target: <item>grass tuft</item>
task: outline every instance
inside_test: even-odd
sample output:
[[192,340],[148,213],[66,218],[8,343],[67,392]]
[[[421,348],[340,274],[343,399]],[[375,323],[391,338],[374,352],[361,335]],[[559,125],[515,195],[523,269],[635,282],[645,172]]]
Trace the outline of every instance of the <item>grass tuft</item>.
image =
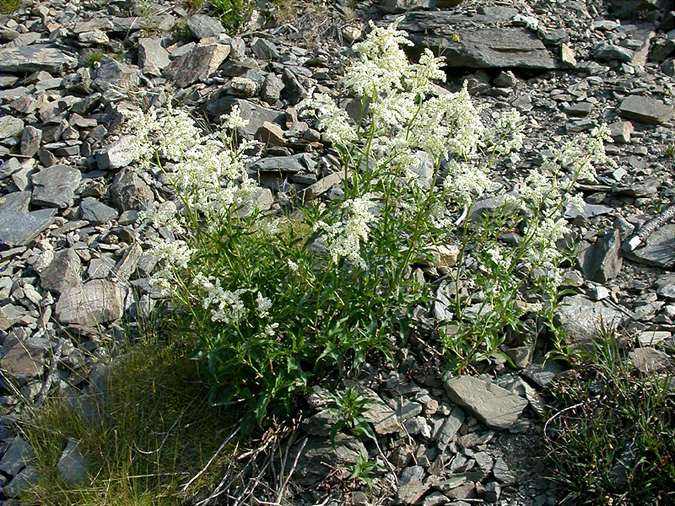
[[[35,451],[40,480],[23,498],[28,504],[61,505],[170,505],[183,503],[181,487],[202,469],[229,433],[233,430],[224,411],[210,407],[206,401],[208,388],[202,383],[196,362],[190,359],[183,348],[175,346],[166,347],[148,344],[137,347],[121,359],[108,375],[107,392],[88,412],[94,415],[83,416],[83,410],[74,409],[66,399],[51,399],[37,414],[22,423],[22,430]],[[68,437],[80,441],[80,448],[88,463],[89,482],[70,487],[60,479],[56,466]],[[209,476],[217,477],[227,459],[225,450],[209,467],[209,472],[204,474],[190,486],[186,493],[191,496],[211,484]]]
[[577,375],[557,382],[552,391],[557,411],[549,421],[546,433],[550,445],[548,459],[554,472],[552,478],[564,491],[563,504],[611,504],[672,503],[675,498],[672,485],[675,481],[675,445],[673,416],[675,404],[669,394],[670,378],[664,375],[643,375],[635,371],[614,338],[606,338],[598,342],[585,358],[585,365],[577,369]]
[[210,5],[225,28],[230,33],[237,33],[243,29],[250,19],[255,3],[250,0],[208,0]]
[[22,0],[0,0],[0,14],[11,14],[15,12],[20,8],[22,4]]

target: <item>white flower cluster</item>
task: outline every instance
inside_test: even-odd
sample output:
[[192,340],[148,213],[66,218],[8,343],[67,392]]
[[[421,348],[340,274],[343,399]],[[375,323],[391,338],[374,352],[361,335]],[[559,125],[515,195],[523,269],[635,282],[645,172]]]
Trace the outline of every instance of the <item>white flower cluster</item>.
[[314,228],[323,234],[322,238],[334,262],[338,262],[342,257],[354,265],[365,267],[364,262],[360,255],[361,243],[367,241],[371,223],[377,219],[374,211],[376,195],[370,193],[359,197],[345,201],[341,207],[345,216],[343,220],[329,225],[323,222],[318,222]]
[[173,282],[175,272],[179,269],[186,269],[192,256],[192,251],[185,241],[181,240],[170,240],[159,238],[155,238],[150,241],[151,251],[157,260],[160,267],[155,271],[150,279],[151,286],[159,291],[162,296],[166,296],[170,294],[174,287]]
[[239,289],[232,291],[224,290],[219,279],[212,277],[207,277],[200,273],[194,278],[194,284],[203,290],[205,294],[202,300],[202,307],[205,309],[210,309],[212,321],[235,325],[241,321],[247,314],[247,309],[241,296],[249,290],[245,289]]

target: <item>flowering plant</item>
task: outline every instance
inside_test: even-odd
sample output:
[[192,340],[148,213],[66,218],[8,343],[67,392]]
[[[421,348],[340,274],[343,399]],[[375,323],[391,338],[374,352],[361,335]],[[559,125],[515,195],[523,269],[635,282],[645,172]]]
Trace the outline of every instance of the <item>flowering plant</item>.
[[245,123],[235,108],[224,120],[221,132],[204,136],[185,112],[173,109],[143,114],[129,122],[138,144],[134,151],[142,167],[161,166],[178,197],[179,205],[164,205],[144,213],[143,218],[163,232],[152,245],[161,263],[152,282],[170,296],[183,316],[182,328],[186,336],[197,336],[198,356],[206,362],[213,385],[213,401],[247,403],[259,422],[271,406],[291,412],[296,394],[312,383],[355,371],[367,360],[394,360],[395,346],[414,333],[421,334],[419,312],[433,308],[443,349],[458,369],[495,356],[508,334],[523,330],[523,317],[528,313],[549,318],[560,278],[559,265],[564,259],[556,243],[568,234],[562,213],[577,179],[593,179],[596,164],[608,163],[602,144],[608,139],[605,128],[565,145],[521,182],[513,192],[499,191],[492,178],[502,159],[521,149],[526,123],[513,111],[491,115],[474,105],[466,87],[452,93],[436,84],[445,80],[442,60],[426,50],[416,63],[410,63],[402,47],[411,43],[395,25],[373,28],[365,41],[356,45],[337,98],[357,106],[349,112],[333,97],[318,94],[300,104],[301,111],[318,125],[326,141],[339,151],[344,174],[341,198],[299,206],[292,215],[271,215],[254,200],[261,190],[246,172],[247,157],[256,147],[250,142],[237,142],[236,131]]

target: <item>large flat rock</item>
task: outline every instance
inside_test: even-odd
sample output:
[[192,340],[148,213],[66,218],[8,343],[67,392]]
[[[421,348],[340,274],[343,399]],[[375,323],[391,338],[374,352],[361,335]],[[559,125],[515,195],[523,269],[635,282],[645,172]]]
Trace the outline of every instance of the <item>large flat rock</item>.
[[55,213],[55,209],[46,209],[29,212],[29,205],[31,197],[31,192],[16,192],[0,197],[0,244],[12,247],[27,245],[52,223]]
[[603,301],[595,302],[582,295],[574,295],[564,299],[558,308],[556,314],[556,319],[563,328],[568,339],[568,343],[572,345],[582,345],[591,341],[604,329],[614,329],[623,325],[629,318],[628,314]]
[[0,50],[0,72],[21,73],[30,73],[38,71],[45,71],[55,74],[60,74],[66,68],[75,66],[77,60],[59,49],[46,45],[36,44],[28,46],[11,48]]
[[556,60],[536,34],[524,27],[513,26],[505,19],[488,15],[479,15],[471,17],[456,15],[449,11],[438,12],[411,12],[405,15],[399,28],[407,31],[418,49],[428,48],[445,57],[448,67],[487,68],[516,68],[538,70],[549,70],[557,68]]
[[502,429],[508,429],[514,426],[528,403],[526,399],[489,381],[477,377],[464,375],[455,377],[446,374],[444,378],[444,386],[451,400],[465,408],[485,424],[493,428]]
[[62,323],[79,325],[83,327],[94,327],[102,323],[117,320],[123,316],[125,292],[123,288],[111,281],[97,279],[80,286],[71,287],[63,291],[56,305],[56,316]]

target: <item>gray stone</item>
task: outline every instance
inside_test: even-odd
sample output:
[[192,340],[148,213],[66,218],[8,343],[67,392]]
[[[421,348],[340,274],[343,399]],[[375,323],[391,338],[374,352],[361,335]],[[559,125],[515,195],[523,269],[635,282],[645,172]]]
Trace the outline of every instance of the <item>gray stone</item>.
[[416,465],[404,469],[401,474],[398,481],[398,503],[410,505],[419,503],[418,502],[430,488],[430,483],[424,480],[425,472],[423,467]]
[[81,175],[80,170],[75,167],[64,165],[54,165],[41,170],[41,171],[31,177],[34,187],[32,198],[32,203],[52,207],[67,208],[72,202],[75,195],[75,191],[79,185],[81,180]]
[[74,67],[77,62],[76,58],[70,56],[59,49],[46,45],[35,44],[30,46],[9,48],[0,50],[0,72],[19,73],[30,73],[40,71],[46,71],[52,74],[60,74],[67,68]]
[[499,457],[495,460],[492,472],[496,480],[506,485],[512,484],[516,482],[516,478],[509,468],[508,464],[504,460],[503,458]]
[[620,105],[619,110],[621,115],[626,118],[631,119],[648,124],[661,124],[666,122],[671,118],[673,111],[673,107],[665,104],[658,100],[651,97],[637,95],[633,95],[625,98]]
[[201,14],[196,14],[189,17],[186,24],[194,36],[198,39],[213,37],[216,37],[225,31],[225,30],[221,22],[216,18]]
[[123,136],[103,150],[96,154],[96,161],[99,169],[104,170],[112,170],[126,167],[134,161],[134,155],[131,146],[134,140],[132,135]]
[[623,47],[608,43],[599,43],[593,50],[593,57],[599,61],[618,61],[626,63],[631,62],[635,53],[629,49],[623,48]]
[[139,38],[139,45],[138,54],[139,60],[139,64],[145,74],[155,76],[161,76],[162,70],[170,64],[169,52],[162,46],[159,38]]
[[666,274],[658,278],[656,283],[657,293],[659,296],[665,298],[669,300],[675,300],[675,274]]
[[17,475],[18,472],[28,464],[33,457],[33,451],[30,445],[25,440],[18,436],[16,436],[9,444],[0,462],[0,471],[11,476]]
[[134,66],[123,63],[111,58],[105,58],[94,71],[92,86],[96,89],[103,92],[110,90],[119,91],[126,91],[139,85],[140,79],[138,69]]
[[525,27],[504,27],[500,25],[501,19],[490,15],[460,16],[448,11],[439,12],[409,12],[403,19],[400,28],[409,32],[412,40],[418,48],[427,48],[444,55],[449,67],[488,68],[516,68],[540,70],[549,70],[557,67],[556,61],[536,35]]
[[79,256],[72,247],[56,252],[52,261],[40,274],[41,284],[43,288],[59,293],[67,289],[81,285],[81,261]]
[[55,314],[60,321],[65,324],[74,324],[86,327],[94,327],[99,324],[116,320],[122,317],[124,308],[125,291],[118,285],[110,281],[97,279],[88,282],[83,285],[64,290],[61,294],[55,308]]
[[19,136],[22,132],[24,128],[24,122],[19,118],[13,116],[5,115],[0,117],[0,139],[15,138]]
[[298,461],[298,465],[296,470],[298,479],[302,484],[313,485],[321,481],[332,471],[336,468],[346,468],[355,464],[359,458],[367,458],[368,454],[366,448],[358,438],[344,434],[338,433],[335,437],[334,443],[328,438],[311,439],[306,445]]
[[641,346],[646,347],[654,346],[667,340],[671,339],[672,335],[670,331],[643,331],[637,335],[637,339]]
[[42,130],[41,130],[29,125],[24,128],[21,139],[20,150],[21,154],[28,157],[34,156],[39,150],[42,138]]
[[315,171],[316,163],[307,152],[295,155],[262,158],[251,165],[251,170],[259,172],[270,172],[293,173],[308,171]]
[[438,430],[434,436],[434,438],[437,442],[439,449],[444,450],[455,437],[462,425],[465,419],[464,411],[458,407],[454,407],[451,412],[442,422]]
[[570,345],[581,345],[592,341],[603,327],[610,329],[622,326],[628,319],[628,315],[603,301],[595,302],[582,295],[574,295],[564,299],[557,309],[556,318],[565,332]]
[[666,269],[673,269],[675,266],[675,224],[671,223],[663,226],[655,231],[647,238],[645,246],[634,251],[625,254],[627,257],[641,263]]
[[261,90],[261,98],[268,103],[273,104],[279,100],[283,89],[284,85],[283,81],[277,76],[273,73],[269,73],[265,78]]
[[672,366],[672,360],[668,354],[650,347],[645,347],[632,350],[629,354],[634,366],[641,372],[646,374],[668,369]]
[[280,55],[277,48],[275,44],[265,39],[261,38],[256,38],[251,45],[251,49],[256,56],[261,59],[266,60],[276,60],[280,58]]
[[154,200],[154,195],[152,190],[148,184],[133,170],[123,170],[115,176],[112,184],[109,189],[109,193],[111,200],[118,210],[124,211],[133,210],[140,210],[149,206]]
[[137,244],[134,244],[127,249],[122,257],[116,265],[114,270],[115,278],[118,280],[128,280],[131,275],[136,271],[143,252],[141,246]]
[[[4,495],[11,498],[18,497],[38,482],[39,476],[37,469],[32,466],[28,466],[23,469],[5,486],[1,489]],[[9,504],[8,500],[5,504]]]
[[47,209],[29,212],[28,210],[31,196],[31,192],[16,192],[0,197],[0,243],[11,247],[27,245],[52,223],[55,209]]
[[629,121],[618,121],[609,125],[610,133],[613,140],[618,144],[625,144],[630,143],[632,134],[634,130],[633,124]]
[[580,261],[582,269],[587,279],[598,282],[603,283],[615,278],[619,273],[622,267],[623,260],[621,254],[621,237],[618,229],[610,229],[597,240],[596,243],[583,250],[580,255]]
[[26,342],[18,340],[11,344],[5,343],[5,355],[0,359],[0,369],[5,374],[14,379],[24,381],[32,379],[42,375],[44,371],[44,349],[33,346]]
[[635,17],[637,13],[642,12],[656,11],[665,4],[662,0],[609,0],[606,2],[609,12],[612,16],[616,16],[622,19],[631,19]]
[[528,403],[525,399],[491,382],[472,376],[465,376],[451,377],[448,373],[444,378],[444,385],[451,399],[465,408],[488,426],[499,429],[507,429],[514,426]]
[[583,211],[576,209],[571,203],[566,206],[564,217],[567,219],[573,219],[582,217],[587,219],[612,213],[614,209],[608,206],[585,203]]
[[87,478],[87,467],[85,459],[79,449],[79,442],[69,437],[66,446],[57,464],[57,469],[61,480],[70,485],[76,485],[85,482]]
[[216,43],[211,43],[207,44],[200,44],[188,53],[173,60],[169,66],[165,68],[165,75],[171,79],[177,87],[183,88],[209,77],[213,74],[228,56],[230,52],[230,46]]
[[93,197],[85,197],[80,204],[80,214],[82,219],[97,224],[103,224],[118,218],[118,213],[115,209],[108,206]]

